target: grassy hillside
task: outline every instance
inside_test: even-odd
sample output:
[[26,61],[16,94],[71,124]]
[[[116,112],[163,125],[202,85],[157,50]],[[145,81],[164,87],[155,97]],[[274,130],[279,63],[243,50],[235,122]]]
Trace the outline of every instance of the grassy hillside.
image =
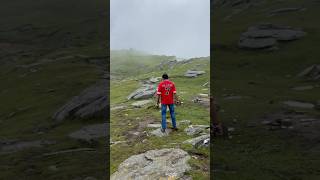
[[[139,82],[149,79],[151,77],[161,77],[163,72],[167,72],[171,80],[175,82],[178,94],[184,99],[184,105],[176,107],[176,114],[177,122],[184,120],[189,120],[194,124],[202,124],[209,125],[210,118],[208,109],[192,102],[193,98],[200,93],[208,93],[210,89],[204,89],[203,84],[209,81],[209,76],[210,72],[209,65],[209,58],[203,58],[195,59],[185,64],[180,64],[176,65],[171,69],[166,69],[160,70],[155,68],[159,63],[160,57],[164,60],[169,60],[173,57],[145,55],[145,57],[137,59],[136,56],[127,56],[127,59],[122,59],[120,66],[132,62],[130,57],[134,58],[135,65],[144,64],[154,70],[151,72],[147,69],[141,71],[135,76],[128,76],[121,80],[111,80],[111,95],[110,99],[111,107],[122,105],[128,106],[124,109],[111,111],[111,137],[112,141],[126,141],[126,143],[115,144],[111,146],[111,173],[115,172],[119,164],[130,156],[144,152],[148,150],[173,147],[179,147],[193,154],[200,153],[204,159],[193,159],[189,161],[193,170],[189,173],[196,179],[208,179],[209,159],[209,148],[203,148],[195,150],[188,145],[184,145],[180,142],[192,138],[186,135],[183,131],[186,125],[181,126],[178,132],[170,134],[168,137],[145,136],[133,137],[130,132],[140,132],[147,131],[149,132],[153,129],[145,128],[138,128],[142,123],[161,123],[161,116],[159,110],[145,107],[141,108],[134,108],[130,105],[136,100],[127,101],[126,97],[140,86]],[[187,78],[183,76],[186,71],[194,68],[206,71],[206,74],[195,78]],[[110,67],[117,69],[117,65]],[[150,61],[145,64],[146,60]],[[112,53],[110,57],[114,57]],[[111,59],[111,62],[115,60]]]
[[[311,64],[319,64],[319,45],[320,34],[318,33],[320,28],[317,17],[320,4],[315,1],[296,1],[251,1],[259,3],[250,6],[242,5],[233,6],[229,5],[219,6],[214,6],[212,21],[214,27],[211,42],[214,48],[212,54],[213,58],[212,77],[214,84],[213,91],[218,104],[223,111],[218,112],[219,119],[227,126],[235,128],[231,139],[223,139],[217,138],[214,143],[214,176],[216,180],[248,179],[319,179],[319,153],[318,149],[320,144],[299,134],[284,130],[274,131],[267,130],[266,126],[261,124],[262,115],[268,115],[287,110],[303,111],[307,115],[314,115],[319,118],[320,112],[314,109],[309,110],[286,107],[282,105],[280,101],[291,100],[296,100],[314,103],[320,99],[319,88],[302,91],[292,91],[292,87],[318,84],[318,82],[311,82],[295,76]],[[279,50],[270,52],[242,50],[237,47],[237,43],[241,34],[250,26],[264,22],[302,28],[308,35],[299,40],[280,44]],[[288,12],[272,16],[268,14],[271,10],[289,7],[304,7],[303,11]],[[224,95],[233,94],[248,97],[236,100],[225,100]],[[230,18],[225,18],[234,12],[238,12]]]
[[[105,169],[107,166],[105,162],[105,143],[102,139],[94,145],[76,141],[69,138],[68,134],[88,124],[105,121],[101,119],[68,120],[58,125],[51,118],[54,112],[71,98],[77,95],[84,89],[97,81],[101,76],[108,63],[104,61],[101,67],[87,60],[96,57],[106,57],[106,32],[108,31],[106,1],[63,1],[59,0],[39,1],[3,1],[0,10],[1,17],[0,24],[0,64],[0,97],[1,101],[0,108],[0,132],[1,152],[5,142],[27,142],[37,140],[48,140],[56,143],[39,148],[28,148],[15,152],[0,155],[0,179],[71,179],[78,178],[82,179],[89,176],[101,179],[106,177]],[[47,157],[41,155],[47,153],[76,148],[83,148],[92,147],[97,152],[81,152],[70,154],[63,154]]]

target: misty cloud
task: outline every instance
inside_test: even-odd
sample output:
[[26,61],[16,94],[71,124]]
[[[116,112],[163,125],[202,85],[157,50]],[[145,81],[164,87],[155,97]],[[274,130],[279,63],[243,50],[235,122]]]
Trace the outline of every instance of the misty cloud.
[[110,28],[111,49],[127,49],[132,48],[154,54],[173,55],[184,58],[206,56],[210,55],[210,0],[111,0],[110,6],[111,12],[111,30]]

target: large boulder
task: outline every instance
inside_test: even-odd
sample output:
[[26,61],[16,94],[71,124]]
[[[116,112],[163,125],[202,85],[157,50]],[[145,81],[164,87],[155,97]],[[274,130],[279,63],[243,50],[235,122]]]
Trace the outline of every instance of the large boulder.
[[109,108],[108,99],[108,94],[107,90],[109,85],[108,80],[104,79],[103,79],[98,82],[97,83],[81,92],[80,95],[76,96],[72,98],[64,105],[55,112],[52,117],[55,121],[60,122],[67,118],[83,118],[100,117],[104,117],[105,115],[105,111],[106,113]]
[[141,154],[131,156],[119,165],[118,169],[115,173],[111,175],[111,180],[117,180],[134,179],[138,180],[165,179],[171,178],[176,179],[184,179],[185,175],[184,174],[191,169],[187,162],[190,158],[187,152],[183,151],[184,150],[173,148],[168,149],[151,150]]
[[305,32],[299,29],[290,27],[288,26],[283,26],[271,24],[265,23],[267,24],[261,24],[254,26],[249,27],[246,32],[242,33],[239,40],[238,45],[240,48],[255,49],[262,49],[276,47],[278,41],[290,41],[299,39],[305,36],[306,34]]
[[130,94],[127,98],[128,100],[133,99],[145,99],[150,98],[154,96],[156,92],[156,86],[151,84],[144,84],[146,85],[142,85],[142,87],[136,90]]

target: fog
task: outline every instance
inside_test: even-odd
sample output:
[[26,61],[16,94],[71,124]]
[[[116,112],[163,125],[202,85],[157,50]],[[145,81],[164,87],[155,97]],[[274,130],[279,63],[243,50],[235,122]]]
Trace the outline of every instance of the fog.
[[164,55],[173,55],[181,58],[202,57],[210,55],[210,0],[110,0],[110,15],[110,40],[111,49],[129,49],[131,48],[153,54]]

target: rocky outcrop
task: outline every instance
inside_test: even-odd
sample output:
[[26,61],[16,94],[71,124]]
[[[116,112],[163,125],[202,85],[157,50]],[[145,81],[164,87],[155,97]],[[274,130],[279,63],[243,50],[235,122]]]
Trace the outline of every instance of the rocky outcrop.
[[191,169],[187,162],[190,158],[187,152],[180,149],[171,148],[169,149],[151,150],[141,154],[131,156],[119,165],[118,169],[115,173],[111,175],[111,180],[137,179],[141,180],[162,179],[160,178],[167,179],[170,177],[176,179],[184,179],[185,175],[184,174]]
[[145,99],[150,98],[154,96],[156,92],[156,86],[152,84],[146,84],[142,85],[142,87],[136,90],[130,94],[127,98],[128,100],[133,99]]
[[195,148],[203,146],[208,147],[210,143],[210,134],[205,134],[207,135],[204,135],[194,138],[184,141],[183,143],[187,144],[191,144],[195,147],[197,147]]
[[277,43],[281,41],[290,41],[299,39],[305,36],[306,34],[305,32],[299,29],[290,27],[288,26],[282,26],[271,24],[260,24],[258,25],[249,27],[247,31],[241,34],[240,39],[238,43],[239,48],[254,49],[262,49],[269,48],[276,49],[277,47]]
[[108,98],[108,94],[107,90],[109,85],[108,80],[104,79],[103,79],[98,82],[97,83],[81,92],[80,95],[76,96],[71,99],[64,105],[56,111],[52,117],[55,121],[60,122],[66,119],[67,118],[85,118],[98,117],[102,117],[106,114],[104,113],[109,109]]

